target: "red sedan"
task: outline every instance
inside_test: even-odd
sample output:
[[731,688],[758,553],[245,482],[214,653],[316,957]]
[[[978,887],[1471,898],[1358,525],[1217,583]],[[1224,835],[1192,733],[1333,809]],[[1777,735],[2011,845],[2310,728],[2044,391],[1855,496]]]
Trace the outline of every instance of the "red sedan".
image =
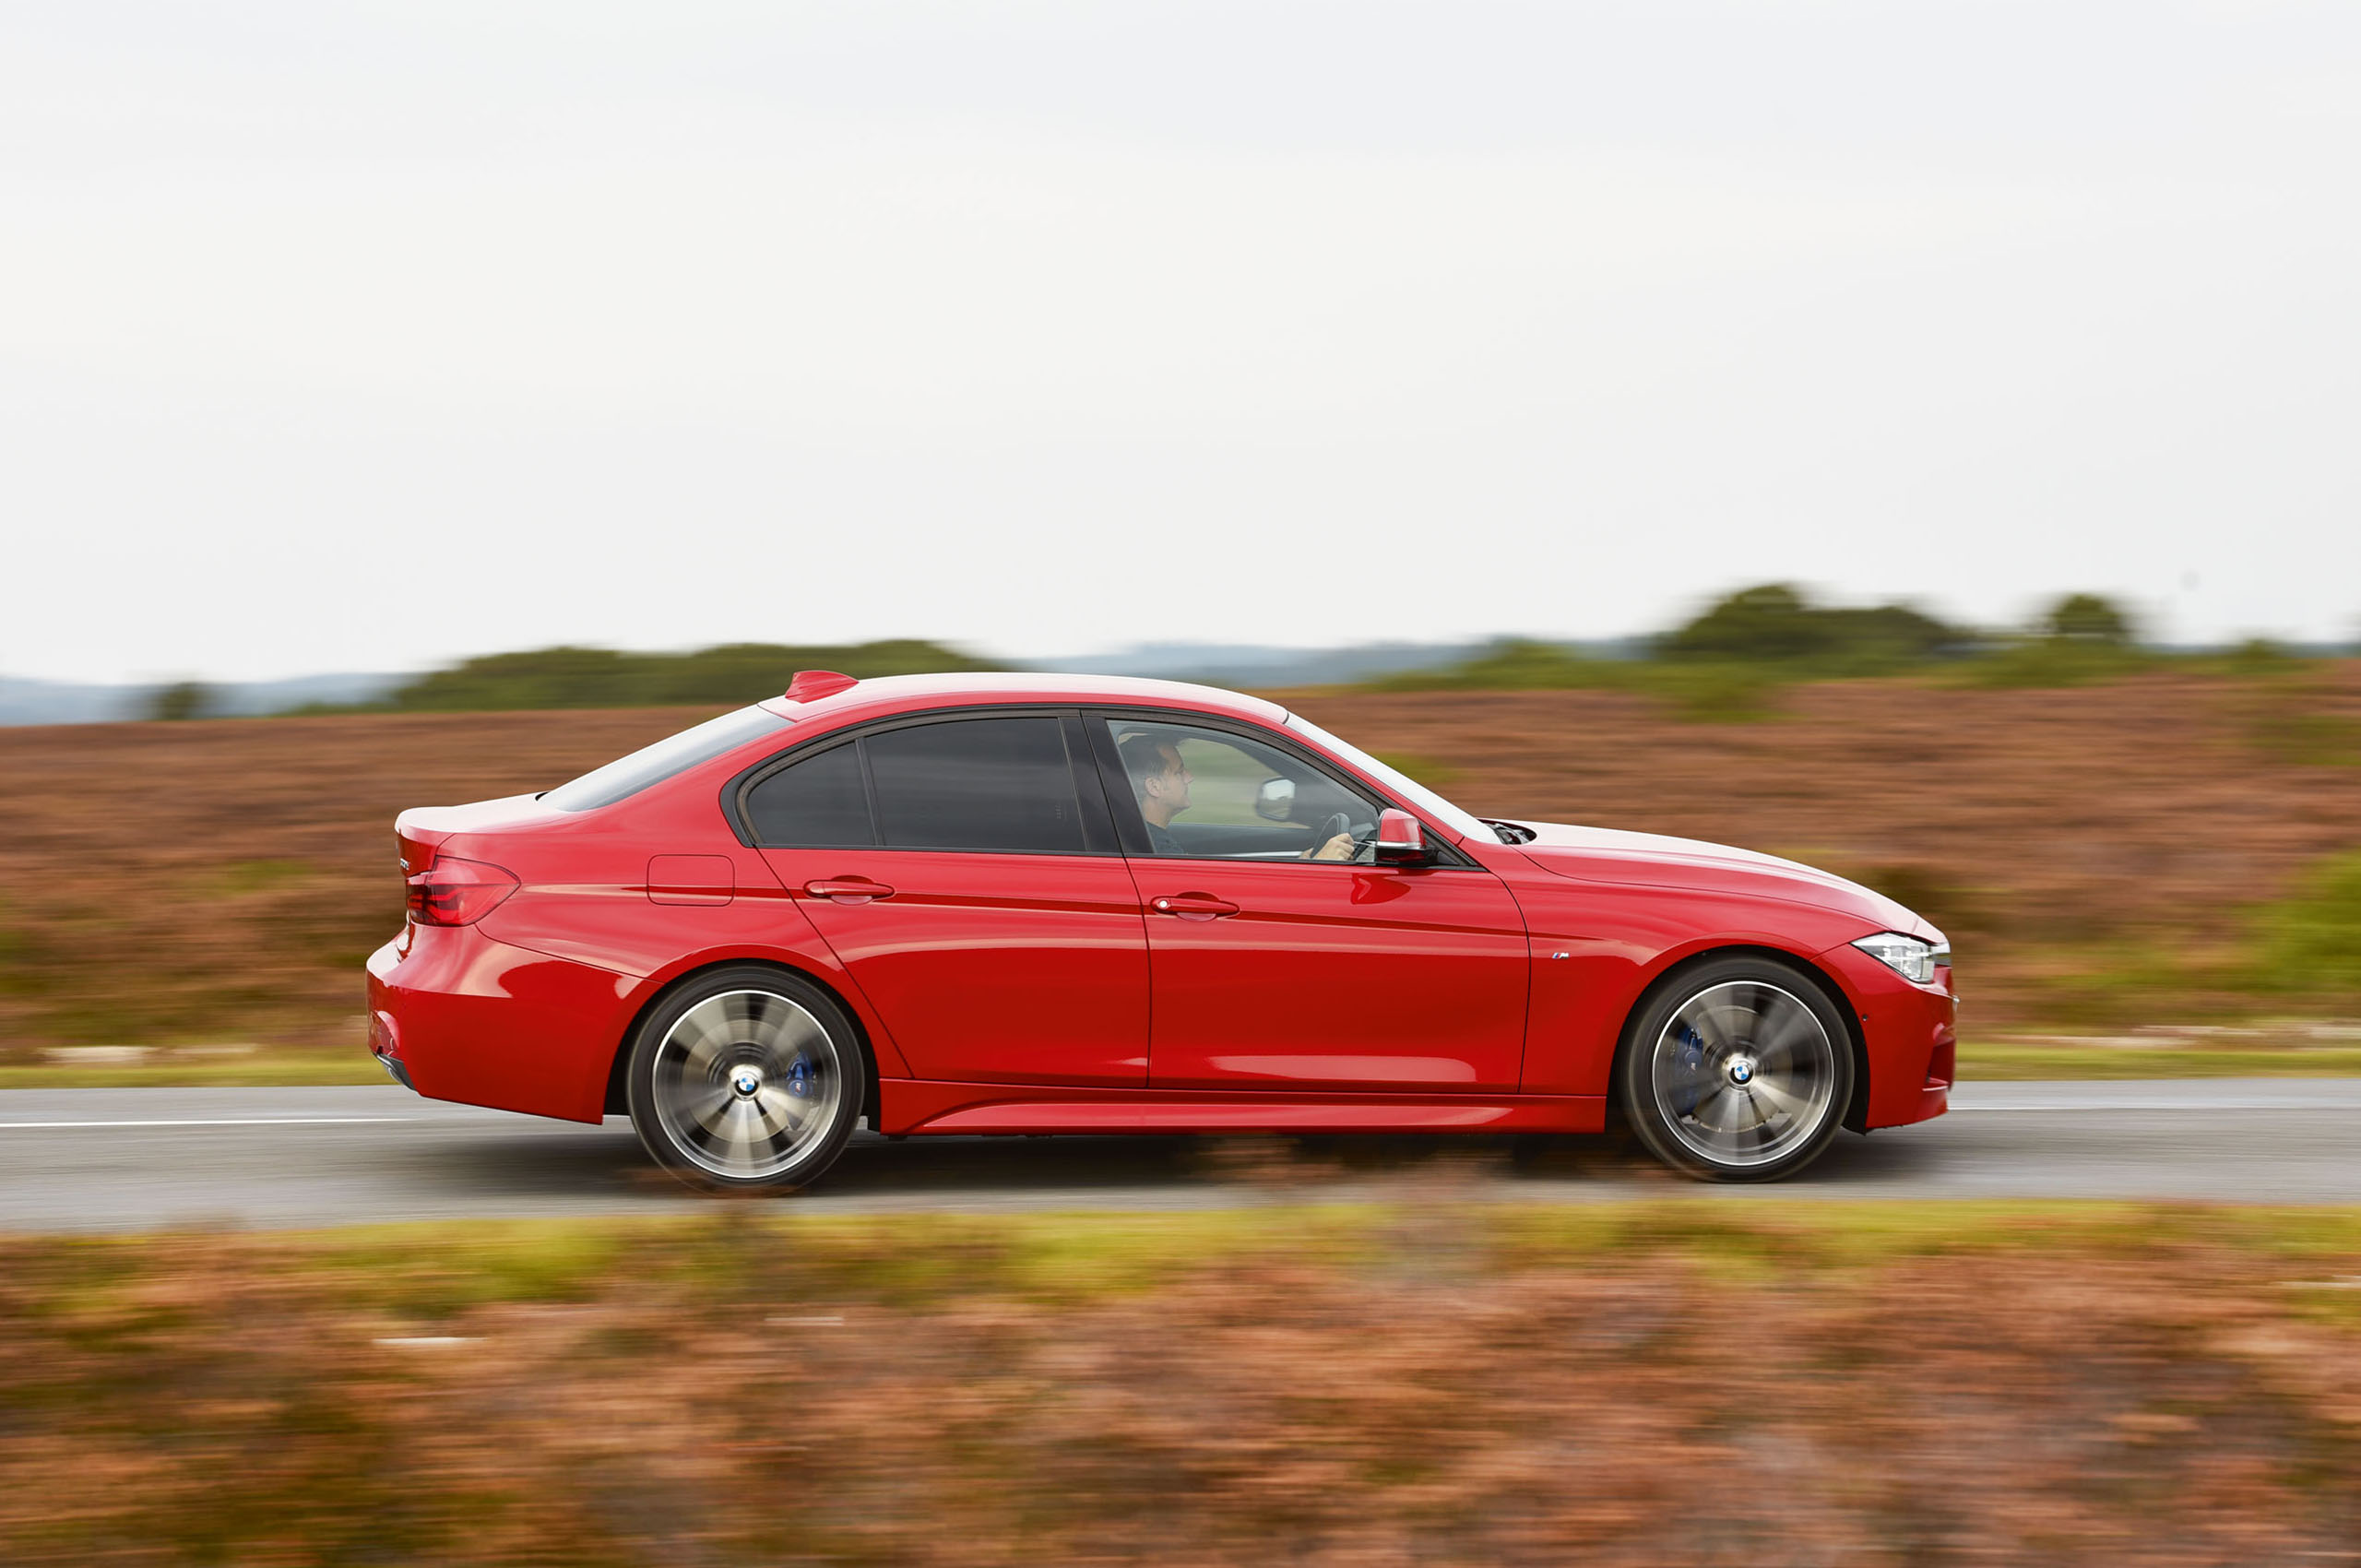
[[1706,1179],[1773,1179],[1803,1168],[1837,1134],[1940,1115],[1955,1069],[1950,947],[1928,922],[1875,892],[1795,862],[1701,842],[1597,828],[1481,819],[1274,703],[1186,683],[1036,675],[852,678],[806,671],[784,695],[710,720],[541,794],[402,813],[397,826],[409,914],[402,932],[368,960],[372,1050],[395,1078],[425,1096],[589,1123],[626,1110],[654,1158],[706,1184],[800,1186],[826,1170],[862,1118],[884,1134],[1591,1132],[1618,1108],[1656,1156]]

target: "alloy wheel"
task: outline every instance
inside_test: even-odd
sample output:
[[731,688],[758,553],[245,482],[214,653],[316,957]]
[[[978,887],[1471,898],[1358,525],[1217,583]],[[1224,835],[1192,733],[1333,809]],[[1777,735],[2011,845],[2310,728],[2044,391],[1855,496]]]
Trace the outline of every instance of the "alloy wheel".
[[1691,1158],[1709,1168],[1736,1171],[1774,1164],[1810,1144],[1839,1112],[1838,1097],[1845,1086],[1834,1043],[1817,1012],[1793,992],[1766,980],[1738,980],[1705,986],[1674,1007],[1652,1043],[1647,1086],[1662,1124]]
[[807,1158],[835,1128],[847,1089],[845,1055],[819,1019],[801,1003],[770,990],[737,988],[697,1001],[674,1020],[656,1045],[647,1078],[654,1118],[666,1142],[694,1167],[730,1182],[760,1182],[780,1176]]

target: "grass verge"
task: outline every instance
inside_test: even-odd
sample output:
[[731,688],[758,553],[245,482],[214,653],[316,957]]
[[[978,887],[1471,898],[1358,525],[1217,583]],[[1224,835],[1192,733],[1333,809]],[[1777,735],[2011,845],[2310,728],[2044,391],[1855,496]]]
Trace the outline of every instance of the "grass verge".
[[2335,1047],[2198,1049],[2183,1047],[2158,1049],[1970,1039],[1960,1048],[1959,1069],[1962,1082],[2053,1079],[2106,1080],[2240,1077],[2328,1077],[2361,1075],[2361,1047]]
[[97,1064],[65,1063],[0,1065],[0,1089],[180,1087],[278,1087],[383,1085],[389,1081],[384,1070],[362,1050],[348,1049],[332,1052],[261,1051],[243,1056],[176,1058],[166,1052],[137,1063]]

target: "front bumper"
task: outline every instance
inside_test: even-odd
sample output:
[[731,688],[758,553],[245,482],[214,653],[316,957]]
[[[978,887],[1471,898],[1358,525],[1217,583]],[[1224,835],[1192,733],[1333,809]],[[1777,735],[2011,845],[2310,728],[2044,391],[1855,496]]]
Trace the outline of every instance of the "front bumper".
[[1956,1000],[1950,968],[1938,968],[1935,981],[1924,986],[1907,980],[1885,965],[1846,944],[1819,956],[1818,962],[1839,980],[1852,1001],[1861,1028],[1869,1071],[1869,1091],[1862,1124],[1864,1128],[1905,1125],[1944,1114],[1956,1074]]
[[497,942],[474,928],[412,925],[367,959],[371,1051],[395,1080],[429,1098],[590,1123],[601,1119],[607,1079],[636,982],[628,976]]

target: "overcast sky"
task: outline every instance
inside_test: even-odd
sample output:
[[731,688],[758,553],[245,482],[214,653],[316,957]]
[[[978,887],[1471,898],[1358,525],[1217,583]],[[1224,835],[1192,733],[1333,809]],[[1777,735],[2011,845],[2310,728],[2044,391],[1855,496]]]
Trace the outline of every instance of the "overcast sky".
[[936,636],[1008,657],[1179,638],[1291,644],[1653,630],[1719,589],[1774,577],[2002,623],[2068,588],[2124,594],[2168,637],[2354,636],[2361,593],[2361,7],[2342,4],[1912,4],[1905,0],[1424,5],[999,0],[992,4],[129,4],[0,3],[0,673],[87,680],[392,670],[562,640],[644,647]]

